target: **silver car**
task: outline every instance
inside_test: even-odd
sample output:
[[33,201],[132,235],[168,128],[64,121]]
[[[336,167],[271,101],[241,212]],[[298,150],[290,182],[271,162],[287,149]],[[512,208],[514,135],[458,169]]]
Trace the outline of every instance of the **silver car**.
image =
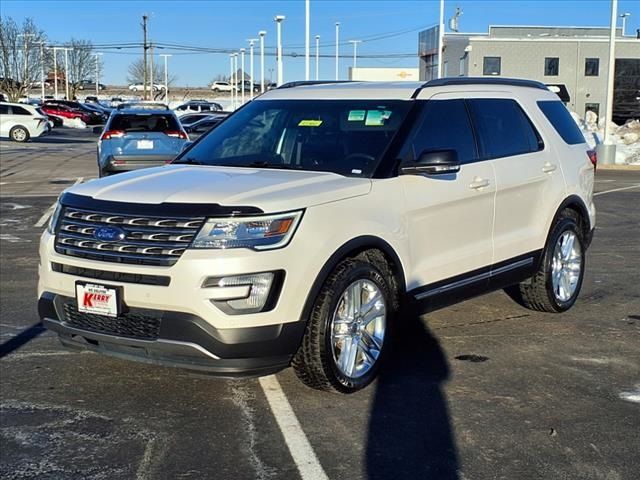
[[120,172],[155,166],[159,166],[169,162],[183,149],[185,144],[190,139],[174,113],[167,109],[120,109],[113,112],[107,122],[98,142],[97,154],[99,174],[101,177]]

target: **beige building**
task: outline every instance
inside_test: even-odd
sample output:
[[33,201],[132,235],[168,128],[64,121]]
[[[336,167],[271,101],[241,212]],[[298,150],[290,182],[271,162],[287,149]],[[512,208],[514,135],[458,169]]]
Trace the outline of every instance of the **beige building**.
[[349,71],[349,80],[362,81],[419,81],[420,77],[420,73],[419,68],[393,68],[387,67],[381,68],[359,67],[354,68],[350,66]]

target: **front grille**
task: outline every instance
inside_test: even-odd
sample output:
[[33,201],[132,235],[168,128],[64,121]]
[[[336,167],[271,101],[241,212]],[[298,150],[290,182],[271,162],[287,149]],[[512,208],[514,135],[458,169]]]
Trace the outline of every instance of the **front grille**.
[[75,302],[66,302],[64,305],[65,322],[70,326],[83,330],[100,333],[149,340],[154,340],[158,338],[161,320],[161,312],[147,311],[140,311],[124,313],[117,317],[112,317],[101,315],[83,313],[78,311]]
[[[165,217],[113,214],[65,207],[57,231],[55,248],[57,252],[66,255],[101,261],[132,264],[168,266],[173,265],[191,243],[204,221],[204,217]],[[124,239],[116,241],[102,241],[95,238],[94,233],[97,228],[110,226],[121,228],[125,235]]]
[[161,286],[169,286],[171,279],[169,276],[150,275],[144,274],[138,274],[123,272],[115,272],[103,270],[97,270],[52,262],[51,265],[53,271],[66,274],[83,277],[122,283],[130,283]]

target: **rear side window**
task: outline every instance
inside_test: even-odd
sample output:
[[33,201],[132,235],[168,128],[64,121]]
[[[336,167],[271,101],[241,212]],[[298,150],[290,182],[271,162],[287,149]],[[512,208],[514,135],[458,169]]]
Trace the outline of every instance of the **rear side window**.
[[575,122],[562,102],[553,100],[549,101],[538,101],[537,103],[540,109],[552,125],[557,132],[566,143],[572,145],[585,143],[585,138]]
[[12,106],[12,113],[15,115],[31,115],[29,111],[24,108],[17,106],[13,105],[15,106]]
[[474,124],[476,128],[482,159],[506,157],[534,152],[543,149],[543,144],[541,138],[518,103],[510,99],[473,99],[468,101]]
[[115,116],[112,120],[109,130],[121,130],[127,132],[160,132],[181,130],[174,116],[167,114],[121,114]]
[[418,123],[418,127],[410,139],[410,145],[414,159],[425,151],[444,150],[456,150],[459,162],[463,164],[477,160],[477,153],[473,133],[464,100],[433,100],[427,102],[423,113]]
[[0,114],[6,115],[9,114],[9,106],[7,105],[0,105]]

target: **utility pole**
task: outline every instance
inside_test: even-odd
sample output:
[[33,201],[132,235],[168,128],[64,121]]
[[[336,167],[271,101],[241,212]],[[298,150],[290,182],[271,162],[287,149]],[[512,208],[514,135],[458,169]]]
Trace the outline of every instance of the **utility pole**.
[[150,95],[150,99],[153,100],[154,98],[154,65],[153,44],[151,43],[149,44],[150,54],[150,69],[149,73],[150,81],[150,85],[149,89]]
[[261,93],[264,93],[265,89],[265,76],[264,53],[264,38],[266,34],[266,31],[259,31],[260,43],[260,59],[261,81]]
[[305,80],[310,80],[310,0],[305,0]]
[[335,25],[335,81],[339,80],[339,34],[340,22],[336,22]]
[[283,15],[277,15],[274,19],[277,25],[277,87],[281,86],[283,81],[283,70],[282,47],[282,21],[284,21],[286,17]]
[[316,42],[315,63],[315,79],[319,81],[319,45],[320,35],[316,35],[315,38]]
[[146,91],[147,85],[147,27],[148,17],[146,14],[142,16],[143,21],[142,25],[143,31],[143,97],[146,101],[147,97]]
[[254,42],[258,40],[256,39],[247,39],[248,42],[249,40],[250,50],[250,75],[251,79],[250,88],[250,97],[251,101],[253,99],[254,87],[255,83],[254,78]]
[[349,40],[349,42],[353,44],[353,57],[352,78],[353,80],[353,76],[355,73],[354,69],[355,70],[357,66],[357,44],[362,42],[360,41],[362,40]]
[[169,57],[173,56],[170,54],[162,54],[159,56],[164,57],[164,75],[165,97],[165,101],[168,103],[169,92],[168,87],[168,57]]
[[245,48],[240,48],[241,64],[241,104],[244,105],[245,101]]
[[99,57],[103,54],[101,53],[94,53],[95,59],[95,70],[96,68],[95,75],[95,76],[96,98],[99,94]]

